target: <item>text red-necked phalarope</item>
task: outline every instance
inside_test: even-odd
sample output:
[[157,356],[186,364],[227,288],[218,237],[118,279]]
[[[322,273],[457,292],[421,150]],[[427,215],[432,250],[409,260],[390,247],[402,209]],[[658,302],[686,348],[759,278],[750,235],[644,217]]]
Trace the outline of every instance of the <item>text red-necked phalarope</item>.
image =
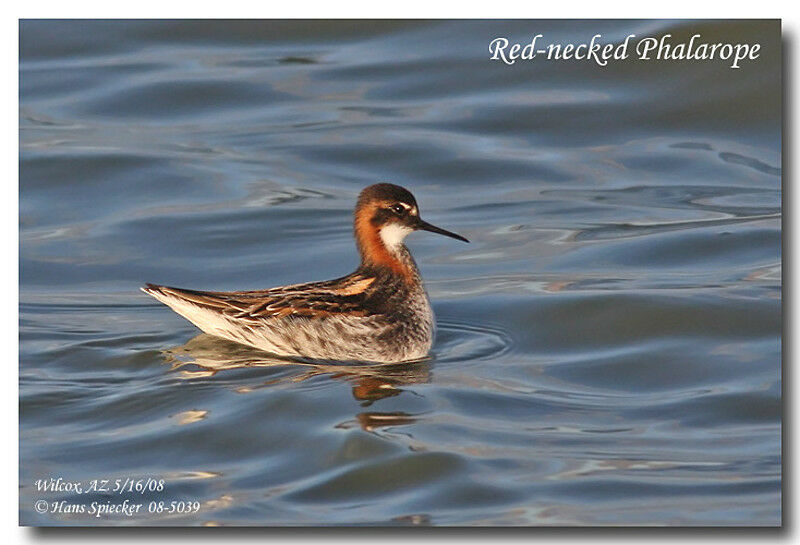
[[372,362],[400,362],[425,358],[432,344],[435,327],[433,312],[414,259],[402,241],[414,230],[425,230],[468,242],[464,237],[434,226],[422,220],[414,196],[405,188],[392,184],[382,183],[366,187],[359,196],[354,214],[354,232],[362,263],[352,274],[334,280],[294,285],[256,291],[226,292],[197,291],[147,284],[142,290],[167,305],[205,332],[282,356],[290,356],[326,360],[352,360]]

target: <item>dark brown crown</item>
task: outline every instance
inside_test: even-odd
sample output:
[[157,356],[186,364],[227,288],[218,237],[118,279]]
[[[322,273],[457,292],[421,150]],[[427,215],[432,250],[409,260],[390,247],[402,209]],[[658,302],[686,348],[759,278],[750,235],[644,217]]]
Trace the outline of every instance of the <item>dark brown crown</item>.
[[406,189],[400,186],[388,183],[380,183],[369,186],[361,191],[357,203],[357,209],[370,203],[378,201],[395,202],[402,202],[412,206],[416,206],[416,201],[413,195]]

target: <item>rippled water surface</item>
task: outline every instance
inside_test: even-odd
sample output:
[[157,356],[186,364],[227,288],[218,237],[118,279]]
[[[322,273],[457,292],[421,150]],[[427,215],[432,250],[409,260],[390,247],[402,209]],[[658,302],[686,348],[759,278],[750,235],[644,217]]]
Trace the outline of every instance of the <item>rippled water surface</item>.
[[[328,524],[468,525],[639,524],[779,524],[781,515],[781,113],[779,24],[772,22],[300,22],[27,22],[21,24],[20,93],[20,520],[25,524],[204,524],[287,525]],[[470,237],[471,245],[419,232],[409,238],[435,308],[440,329],[429,362],[403,366],[321,367],[285,363],[199,333],[192,325],[137,290],[144,281],[202,289],[254,289],[341,276],[357,265],[350,216],[358,190],[377,181],[392,181],[413,190],[428,221]],[[499,35],[522,41],[539,32],[553,42],[583,41],[600,32],[607,40],[666,33],[685,39],[697,31],[710,41],[761,42],[762,57],[733,71],[726,63],[622,61],[602,68],[590,63],[537,61],[508,66],[487,60],[487,42]],[[86,482],[95,479],[165,479],[165,490],[130,494],[37,491],[33,481],[51,477]],[[38,499],[69,504],[136,501],[146,510],[132,517],[35,512]],[[198,514],[147,513],[149,501],[199,501]]]

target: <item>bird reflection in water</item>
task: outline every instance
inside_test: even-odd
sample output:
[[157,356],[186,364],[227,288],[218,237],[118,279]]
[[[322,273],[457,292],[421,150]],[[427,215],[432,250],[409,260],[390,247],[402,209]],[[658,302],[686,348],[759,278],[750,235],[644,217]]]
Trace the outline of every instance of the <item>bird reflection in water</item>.
[[[301,382],[317,376],[327,375],[334,379],[349,382],[352,386],[352,395],[365,408],[379,400],[400,395],[404,391],[403,386],[430,382],[431,374],[429,361],[397,364],[348,364],[324,363],[282,358],[242,345],[206,334],[199,334],[183,345],[164,350],[165,361],[171,365],[171,370],[179,373],[181,378],[187,379],[211,377],[222,371],[272,368],[290,372],[277,378],[263,381],[256,385],[239,386],[235,391],[242,393],[289,382]],[[356,415],[356,422],[366,431],[372,431],[384,427],[406,425],[417,421],[414,416],[401,412],[363,412]]]

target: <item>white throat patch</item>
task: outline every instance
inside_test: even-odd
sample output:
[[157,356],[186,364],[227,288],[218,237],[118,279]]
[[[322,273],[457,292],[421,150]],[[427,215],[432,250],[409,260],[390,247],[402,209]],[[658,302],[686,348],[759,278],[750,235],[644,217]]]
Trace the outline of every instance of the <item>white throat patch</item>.
[[411,233],[414,229],[398,224],[390,224],[381,228],[380,232],[380,236],[385,246],[390,250],[394,250],[400,246],[407,235]]

